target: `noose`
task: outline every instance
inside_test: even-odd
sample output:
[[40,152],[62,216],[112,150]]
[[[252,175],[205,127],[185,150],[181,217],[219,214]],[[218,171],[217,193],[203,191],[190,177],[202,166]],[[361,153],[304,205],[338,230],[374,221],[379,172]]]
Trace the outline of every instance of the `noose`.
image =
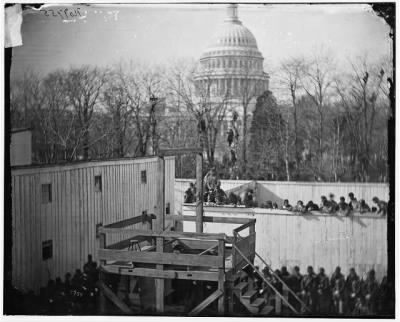
[[238,175],[237,154],[238,143],[239,137],[239,133],[237,124],[238,114],[235,110],[234,112],[233,110],[232,119],[229,127],[227,140],[228,142],[228,146],[230,150],[230,165],[231,163],[230,172],[230,179],[238,179]]

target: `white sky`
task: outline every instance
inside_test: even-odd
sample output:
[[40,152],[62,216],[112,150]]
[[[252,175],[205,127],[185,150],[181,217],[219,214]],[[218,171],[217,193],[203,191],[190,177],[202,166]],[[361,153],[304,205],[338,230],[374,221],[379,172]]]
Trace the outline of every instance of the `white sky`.
[[[166,63],[177,58],[198,58],[226,16],[226,5],[208,4],[188,4],[170,5],[166,4],[148,5],[79,6],[84,18],[68,22],[59,17],[47,17],[44,12],[29,10],[25,12],[22,28],[23,46],[13,48],[12,76],[21,75],[28,67],[43,73],[59,68],[86,64],[107,65],[117,61],[121,58],[138,60],[145,63]],[[239,8],[239,17],[245,26],[251,30],[265,59],[266,72],[270,71],[284,59],[292,56],[309,55],[317,48],[324,46],[330,49],[339,61],[367,54],[372,60],[390,55],[389,28],[367,5],[357,4],[341,4],[321,5],[291,4],[257,5],[241,4]],[[68,6],[72,11],[78,6]],[[56,10],[61,7],[49,7]]]

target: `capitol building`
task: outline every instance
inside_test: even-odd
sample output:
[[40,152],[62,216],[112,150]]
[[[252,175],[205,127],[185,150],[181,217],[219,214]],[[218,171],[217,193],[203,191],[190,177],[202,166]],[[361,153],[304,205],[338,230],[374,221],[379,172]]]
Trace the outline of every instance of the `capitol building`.
[[[227,7],[227,17],[216,34],[200,57],[199,66],[195,79],[197,86],[202,88],[209,86],[210,90],[210,94],[215,100],[224,99],[229,102],[231,108],[237,111],[240,116],[244,112],[240,106],[245,102],[250,101],[253,107],[257,97],[269,89],[269,75],[264,72],[263,65],[264,58],[258,48],[256,39],[250,30],[243,25],[238,16],[238,8],[237,4],[232,4]],[[251,112],[253,108],[250,108],[247,113]]]

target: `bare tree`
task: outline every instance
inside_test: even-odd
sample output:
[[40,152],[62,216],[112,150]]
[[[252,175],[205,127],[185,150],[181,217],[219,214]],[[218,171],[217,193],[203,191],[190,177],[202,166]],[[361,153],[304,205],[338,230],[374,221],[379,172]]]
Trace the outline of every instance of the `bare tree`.
[[89,146],[100,138],[96,138],[91,143],[90,138],[90,129],[92,124],[93,114],[99,103],[100,95],[106,80],[105,76],[106,72],[96,67],[84,66],[79,68],[72,68],[68,71],[68,75],[66,83],[66,91],[69,102],[74,109],[79,123],[79,131],[77,137],[78,146],[81,145],[83,149],[83,159],[89,159]]
[[304,77],[301,79],[302,87],[313,102],[316,107],[319,118],[318,141],[319,167],[320,171],[322,167],[324,148],[323,144],[324,142],[324,115],[327,104],[327,100],[333,81],[333,59],[329,52],[323,50],[316,53],[312,59],[308,64],[308,67]]
[[241,155],[242,173],[246,173],[247,167],[247,156],[248,134],[248,120],[249,108],[252,103],[255,105],[257,97],[262,94],[266,90],[265,86],[265,81],[259,77],[264,75],[258,75],[258,70],[248,64],[247,64],[241,68],[241,73],[240,84],[239,89],[237,95],[239,99],[239,103],[242,110],[243,119],[242,126],[242,142]]
[[121,70],[117,66],[117,70],[112,70],[107,76],[107,81],[102,92],[102,103],[107,112],[110,117],[111,124],[109,124],[110,128],[111,144],[110,154],[114,157],[123,157],[126,155],[133,140],[133,132],[131,128],[133,119],[129,106],[129,95],[123,81],[121,81],[120,74]]
[[282,62],[279,69],[279,73],[278,77],[283,86],[284,90],[290,94],[290,98],[292,107],[293,125],[294,148],[295,162],[296,170],[298,176],[299,173],[300,156],[299,135],[299,110],[298,112],[299,107],[298,100],[302,92],[302,88],[301,81],[305,76],[307,72],[307,66],[304,58],[300,57],[295,57]]
[[61,146],[63,154],[62,158],[65,160],[72,160],[74,157],[79,143],[74,139],[73,135],[76,125],[76,114],[71,107],[69,101],[68,102],[66,83],[67,85],[68,74],[62,70],[58,70],[47,75],[43,81],[43,95],[44,97],[41,118],[42,123],[48,134],[48,140],[53,161],[57,161],[60,157],[57,152]]
[[159,134],[157,128],[163,109],[163,97],[165,96],[162,76],[163,72],[160,66],[147,67],[130,62],[121,65],[118,71],[118,76],[120,84],[122,88],[127,111],[126,117],[130,117],[136,138],[135,155],[139,156],[143,156],[150,153],[157,154]]
[[379,65],[370,64],[365,57],[357,60],[358,64],[350,61],[351,71],[347,81],[336,79],[335,84],[336,92],[340,98],[340,102],[345,111],[345,114],[352,140],[352,166],[358,168],[358,178],[363,181],[369,181],[369,170],[371,162],[371,156],[372,142],[374,139],[374,128],[377,115],[380,111],[378,111],[378,106],[385,106],[384,101],[387,101],[383,85],[384,69]]
[[221,125],[226,115],[228,104],[229,91],[227,90],[224,95],[220,96],[217,92],[216,83],[212,77],[212,72],[211,70],[206,73],[207,77],[200,80],[195,80],[196,70],[196,66],[192,65],[179,65],[172,69],[169,81],[169,88],[184,105],[187,112],[196,119],[198,126],[199,141],[206,153],[208,162],[211,167],[214,163],[217,139],[221,129]]

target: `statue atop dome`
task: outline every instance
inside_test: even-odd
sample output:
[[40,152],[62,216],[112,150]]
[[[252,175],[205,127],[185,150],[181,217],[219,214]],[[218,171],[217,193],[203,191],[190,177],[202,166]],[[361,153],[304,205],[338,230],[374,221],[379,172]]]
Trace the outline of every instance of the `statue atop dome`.
[[227,22],[233,22],[240,23],[240,21],[238,18],[238,5],[236,4],[229,4],[227,8],[227,18],[224,20]]

